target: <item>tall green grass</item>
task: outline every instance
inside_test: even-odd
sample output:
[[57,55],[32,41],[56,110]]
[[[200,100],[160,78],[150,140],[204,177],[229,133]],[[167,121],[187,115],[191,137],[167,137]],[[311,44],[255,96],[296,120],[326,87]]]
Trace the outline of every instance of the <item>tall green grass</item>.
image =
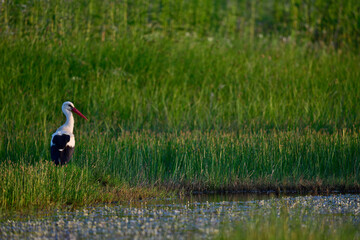
[[178,1],[158,0],[148,1],[144,0],[128,1],[99,1],[95,0],[87,1],[50,1],[20,0],[18,1],[3,1],[0,5],[1,16],[0,14],[1,33],[18,35],[22,37],[30,36],[40,38],[51,38],[60,41],[67,38],[82,38],[88,41],[99,40],[112,40],[132,34],[145,34],[157,31],[173,36],[180,32],[188,32],[203,36],[215,35],[236,38],[246,37],[252,40],[258,36],[279,34],[285,37],[289,36],[323,44],[328,44],[336,48],[350,46],[358,49],[359,37],[359,4],[358,0],[336,1],[319,0],[315,1],[283,0],[260,1],[256,0],[221,0],[217,1],[207,0],[192,0]]
[[[91,202],[103,199],[99,192],[117,190],[122,186],[159,186],[192,190],[303,189],[301,188],[359,190],[359,143],[358,130],[360,123],[360,59],[358,51],[358,1],[335,2],[321,1],[301,3],[294,1],[271,1],[267,3],[251,1],[75,1],[7,1],[0,4],[0,140],[1,180],[7,183],[0,186],[2,208],[29,206],[36,203],[34,196],[46,196],[38,202],[57,204]],[[64,121],[60,105],[67,100],[74,102],[76,107],[89,118],[89,123],[76,118],[76,153],[70,166],[63,169],[55,168],[43,162],[49,160],[49,144],[51,135]],[[39,181],[41,175],[50,183],[66,175],[71,177],[72,183],[63,183],[56,189]],[[45,169],[32,172],[34,168]],[[30,174],[21,174],[23,169]]]
[[[146,187],[156,187],[179,191],[267,191],[272,190],[290,192],[323,192],[335,190],[342,191],[359,191],[360,171],[359,157],[360,153],[358,132],[343,132],[330,135],[307,131],[302,133],[294,131],[248,134],[214,132],[209,133],[199,132],[182,132],[169,134],[149,132],[133,133],[125,132],[117,136],[107,133],[82,133],[77,135],[78,139],[75,156],[69,166],[57,167],[38,158],[48,159],[48,144],[29,139],[12,140],[6,144],[9,146],[7,155],[0,156],[7,161],[1,164],[0,176],[2,193],[0,200],[0,206],[12,208],[29,205],[38,205],[38,201],[47,204],[77,204],[102,201],[112,201],[124,199],[124,194],[115,194],[119,191],[141,186]],[[152,196],[147,189],[135,196]]]
[[[1,191],[0,196],[0,213],[7,212],[3,210],[12,210],[28,212],[29,210],[36,209],[44,210],[52,208],[73,207],[106,202],[110,203],[115,202],[125,202],[147,198],[172,196],[172,192],[165,193],[162,189],[148,185],[143,185],[131,186],[125,182],[108,178],[104,174],[100,177],[92,172],[92,168],[71,164],[60,168],[48,161],[40,160],[33,164],[22,162],[15,163],[10,161],[1,163],[0,168]],[[106,184],[104,180],[110,180]],[[3,217],[1,213],[0,217]]]
[[[0,5],[0,55],[0,101],[3,120],[1,132],[6,135],[9,128],[18,132],[31,128],[43,130],[45,137],[60,123],[55,121],[60,117],[59,107],[63,101],[70,100],[91,117],[93,127],[116,131],[145,129],[160,130],[209,130],[214,129],[232,131],[242,130],[311,128],[331,132],[338,128],[359,128],[360,74],[360,59],[355,50],[348,46],[337,50],[312,43],[307,37],[288,34],[304,25],[313,29],[320,23],[318,32],[325,35],[338,27],[338,35],[347,29],[350,35],[358,36],[356,26],[358,1],[335,2],[321,1],[301,3],[294,1],[271,1],[267,4],[253,1],[155,1],[151,2],[143,1],[67,1],[6,1]],[[241,33],[249,31],[264,34],[255,38]],[[275,27],[267,35],[263,24]],[[253,30],[240,30],[231,24],[240,25]],[[249,16],[248,8],[256,12]],[[347,36],[352,42],[357,39]]]
[[[358,128],[360,116],[359,102],[360,94],[359,56],[350,52],[342,53],[323,50],[312,50],[304,45],[295,45],[269,39],[259,41],[256,48],[251,48],[248,43],[222,39],[211,41],[204,39],[183,36],[177,39],[159,38],[154,41],[129,37],[115,42],[90,42],[67,39],[60,45],[56,42],[40,40],[33,43],[24,39],[7,39],[0,42],[1,66],[0,78],[2,127],[2,132],[40,130],[47,136],[64,120],[60,108],[63,101],[70,100],[92,120],[87,126],[100,129],[116,131],[150,129],[158,131],[189,130],[209,130],[214,129],[230,131],[244,130],[309,128],[331,132],[340,128]],[[77,121],[77,127],[83,127],[83,122]]]

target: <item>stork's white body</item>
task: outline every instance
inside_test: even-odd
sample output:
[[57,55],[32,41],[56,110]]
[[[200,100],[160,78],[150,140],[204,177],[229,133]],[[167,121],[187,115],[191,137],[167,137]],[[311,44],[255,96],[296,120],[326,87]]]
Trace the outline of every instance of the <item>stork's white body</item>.
[[[59,135],[63,135],[63,134],[71,136],[70,137],[70,141],[65,145],[71,147],[75,147],[75,138],[73,133],[66,131],[60,130],[58,129],[53,135],[52,133],[51,146],[56,145],[53,142],[53,140],[54,136]],[[60,151],[62,151],[61,149]]]
[[65,124],[58,128],[56,132],[52,134],[51,145],[52,146],[54,145],[53,140],[54,136],[58,135],[62,135],[65,134],[70,136],[70,141],[65,145],[71,147],[75,147],[75,138],[73,133],[74,123],[74,118],[72,113],[68,111],[66,113],[64,112],[65,115],[67,120]]
[[76,113],[87,120],[87,118],[78,111],[71,102],[64,102],[62,106],[62,110],[65,116],[66,116],[66,120],[65,124],[58,128],[56,132],[52,134],[51,145],[51,157],[53,161],[54,161],[56,165],[61,164],[61,165],[65,164],[69,162],[73,154],[75,145],[75,138],[73,133],[74,123],[74,118],[72,112]]

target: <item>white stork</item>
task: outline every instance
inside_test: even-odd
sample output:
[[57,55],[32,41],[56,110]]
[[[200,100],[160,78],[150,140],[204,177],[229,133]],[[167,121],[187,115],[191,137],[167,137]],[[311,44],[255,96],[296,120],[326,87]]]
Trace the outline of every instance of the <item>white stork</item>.
[[76,113],[81,117],[87,120],[85,116],[75,108],[73,103],[68,101],[63,103],[62,110],[65,116],[66,116],[66,120],[65,124],[58,128],[56,132],[52,134],[51,145],[51,157],[56,165],[62,164],[61,165],[68,163],[72,156],[74,151],[75,143],[75,138],[73,134],[74,122],[74,118],[72,112]]

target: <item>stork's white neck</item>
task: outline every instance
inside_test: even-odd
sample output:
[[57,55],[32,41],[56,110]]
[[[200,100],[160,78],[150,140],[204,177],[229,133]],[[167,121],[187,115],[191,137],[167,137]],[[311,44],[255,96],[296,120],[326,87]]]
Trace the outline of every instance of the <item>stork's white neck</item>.
[[66,120],[65,124],[60,127],[61,129],[62,130],[67,131],[71,133],[73,133],[74,123],[74,119],[73,115],[71,111],[66,110],[65,112],[64,110],[64,115],[66,116]]

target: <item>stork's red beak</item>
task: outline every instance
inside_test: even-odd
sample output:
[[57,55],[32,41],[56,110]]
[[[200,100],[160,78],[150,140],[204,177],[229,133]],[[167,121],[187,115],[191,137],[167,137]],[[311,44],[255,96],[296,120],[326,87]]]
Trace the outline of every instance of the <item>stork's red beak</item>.
[[72,108],[72,112],[73,112],[77,114],[81,117],[85,119],[86,120],[88,120],[83,114],[74,107]]

